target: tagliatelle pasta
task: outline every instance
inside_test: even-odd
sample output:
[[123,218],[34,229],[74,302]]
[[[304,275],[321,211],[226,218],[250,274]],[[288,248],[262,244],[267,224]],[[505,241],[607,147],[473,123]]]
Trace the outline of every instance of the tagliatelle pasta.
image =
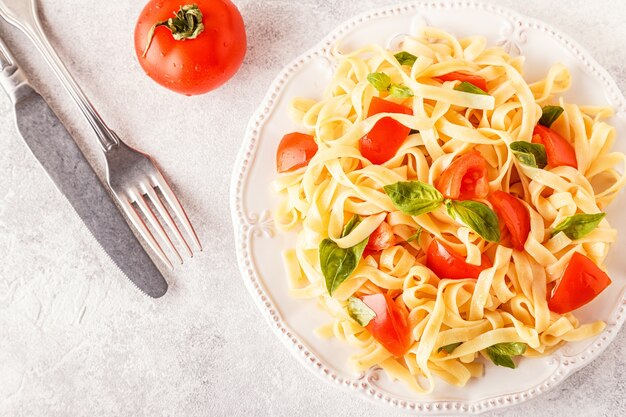
[[[317,300],[329,317],[329,324],[317,330],[320,337],[337,337],[356,348],[350,361],[358,371],[378,366],[420,393],[432,392],[435,376],[459,387],[483,373],[482,356],[487,356],[490,347],[515,343],[525,344],[524,357],[547,355],[565,342],[589,338],[604,330],[603,321],[580,324],[573,313],[559,314],[549,309],[548,300],[555,285],[561,280],[574,253],[581,253],[600,267],[618,233],[600,216],[596,227],[576,239],[554,231],[571,216],[603,212],[626,182],[626,177],[615,168],[626,161],[625,155],[611,151],[616,131],[603,120],[612,115],[611,108],[587,107],[565,102],[561,96],[573,82],[566,67],[556,63],[539,82],[528,83],[523,76],[523,57],[511,57],[500,47],[488,47],[483,37],[460,39],[434,28],[425,28],[417,37],[406,37],[395,52],[373,44],[347,54],[333,51],[337,64],[331,82],[322,99],[296,98],[289,109],[303,131],[313,136],[318,149],[306,166],[278,175],[274,185],[281,198],[275,214],[276,223],[285,230],[299,230],[296,246],[282,254],[292,296]],[[503,241],[489,241],[467,223],[451,215],[445,205],[414,216],[398,208],[384,186],[411,181],[434,186],[448,167],[462,156],[475,151],[486,161],[489,192],[504,191],[522,203],[529,215],[529,232],[520,251]],[[349,300],[383,293],[405,314],[410,334],[410,347],[396,357],[348,310]],[[566,165],[541,167],[522,163],[510,147],[513,142],[533,142],[534,130],[546,105],[558,105],[564,110],[550,128],[568,142],[575,152],[575,167]],[[411,131],[392,158],[381,164],[372,164],[360,151],[360,142],[381,120],[391,118]],[[438,276],[427,264],[427,251],[434,239],[461,255],[469,266],[485,265],[476,278],[450,279]],[[352,250],[342,261],[357,260],[349,275],[331,290],[322,267],[326,255],[320,249],[326,242],[339,250]],[[441,81],[440,76],[457,72],[484,78],[489,94],[465,92],[456,81]],[[385,223],[390,226],[395,243],[375,252],[359,247]],[[374,96],[411,108],[413,114],[383,113],[367,116]],[[371,74],[386,74],[381,90],[367,77]],[[403,65],[394,54],[402,51],[416,59]],[[485,197],[474,199],[488,208],[493,206]],[[388,86],[399,86],[404,90],[394,96]]]

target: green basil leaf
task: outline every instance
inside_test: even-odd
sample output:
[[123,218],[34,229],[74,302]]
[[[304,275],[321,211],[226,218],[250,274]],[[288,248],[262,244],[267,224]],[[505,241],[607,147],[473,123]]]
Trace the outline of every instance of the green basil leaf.
[[492,242],[498,242],[500,239],[500,230],[497,216],[493,210],[486,205],[482,203],[470,200],[459,201],[447,200],[446,207],[449,215],[456,221],[465,225],[470,228],[486,240]]
[[552,236],[562,232],[566,234],[566,236],[573,240],[579,239],[587,235],[595,229],[606,215],[605,213],[596,213],[594,214],[577,214],[568,217],[556,226],[552,232]]
[[412,65],[416,62],[417,58],[416,56],[410,53],[403,51],[402,52],[396,53],[394,56],[401,65],[414,66]]
[[527,346],[525,343],[517,342],[511,342],[507,343],[499,343],[486,348],[486,353],[495,365],[507,367],[513,369],[517,368],[512,359],[513,356],[522,355],[526,350]]
[[365,304],[361,299],[354,297],[350,297],[347,306],[348,314],[362,326],[364,327],[368,325],[371,320],[376,317],[376,313]]
[[522,164],[536,168],[538,167],[538,165],[535,156],[532,154],[523,153],[514,151],[513,153]]
[[522,164],[542,169],[547,165],[547,157],[544,145],[521,141],[511,142],[509,146],[514,155],[515,155]]
[[549,128],[558,118],[562,114],[564,110],[562,107],[549,105],[542,108],[542,115],[538,123]]
[[383,73],[369,73],[367,77],[368,82],[374,86],[378,91],[386,91],[390,88],[391,84],[391,78],[387,74]]
[[516,365],[511,356],[505,355],[499,355],[492,353],[492,351],[488,348],[487,348],[486,352],[488,356],[495,365],[500,366],[507,367],[512,369],[516,369]]
[[337,244],[332,240],[327,238],[320,243],[319,251],[320,263],[322,272],[325,278],[327,290],[331,296],[341,283],[345,281],[358,265],[358,259],[356,259],[353,252],[347,248],[339,248]]
[[461,342],[456,342],[458,343],[454,343],[446,345],[439,347],[437,352],[439,353],[440,352],[443,350],[450,354],[459,346],[463,343]]
[[421,227],[419,227],[414,235],[410,236],[406,241],[408,243],[414,241],[419,240],[420,237],[423,230],[423,228]]
[[480,88],[466,81],[463,81],[455,87],[454,88],[455,90],[474,94],[489,95],[489,94]]
[[356,215],[353,215],[353,216],[344,227],[341,238],[342,237],[344,237],[348,235],[360,222],[361,221],[360,216]]
[[410,181],[408,182],[398,182],[394,184],[383,186],[384,190],[391,200],[396,208],[404,213],[411,215],[416,216],[430,212],[440,207],[443,202],[443,197],[441,193],[431,185],[417,181]]
[[362,256],[366,246],[369,240],[369,236],[356,245],[351,248],[350,248],[354,253],[357,260],[357,265]]
[[320,244],[319,251],[320,263],[323,274],[325,278],[327,290],[331,296],[336,290],[352,273],[358,265],[366,245],[369,239],[369,237],[358,244],[350,248],[341,248],[331,239],[324,239]]
[[403,85],[397,84],[392,84],[389,89],[390,94],[392,97],[401,98],[406,98],[411,97],[414,95],[412,90],[410,88]]
[[[368,241],[368,237],[356,245],[349,248],[340,248],[332,239],[324,239],[320,244],[319,251],[320,263],[323,275],[324,275],[328,292],[331,296],[338,287],[342,283],[351,275],[358,265]],[[361,221],[360,216],[354,215],[343,228],[342,237],[344,237],[351,233]]]

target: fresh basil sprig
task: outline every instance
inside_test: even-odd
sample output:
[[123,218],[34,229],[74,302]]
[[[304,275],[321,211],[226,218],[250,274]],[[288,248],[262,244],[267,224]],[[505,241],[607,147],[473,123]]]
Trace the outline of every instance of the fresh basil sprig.
[[511,342],[507,343],[498,343],[486,348],[486,353],[495,365],[507,367],[512,369],[516,369],[516,365],[513,361],[512,357],[521,355],[525,352],[527,347],[526,343],[518,342]]
[[459,201],[451,200],[446,200],[446,206],[448,214],[456,221],[465,225],[470,228],[486,240],[492,242],[498,242],[500,239],[500,230],[497,216],[493,210],[486,205],[482,203],[470,200]]
[[438,353],[442,351],[444,351],[450,354],[459,346],[463,343],[461,342],[456,342],[458,343],[454,343],[446,345],[439,347],[437,351]]
[[473,84],[466,81],[463,81],[455,87],[454,86],[454,90],[455,90],[468,93],[484,95],[489,95],[488,93]]
[[544,145],[540,144],[536,144],[524,141],[514,141],[509,146],[513,153],[522,164],[537,168],[543,169],[547,164],[547,154]]
[[376,317],[376,313],[369,307],[360,299],[355,297],[350,297],[348,301],[347,308],[348,314],[362,326],[364,327],[368,325],[371,320]]
[[398,62],[402,65],[413,66],[417,59],[418,58],[414,55],[405,51],[401,51],[403,52],[396,53],[394,56]]
[[416,216],[430,212],[440,207],[444,200],[442,195],[437,189],[430,185],[419,181],[411,181],[407,182],[398,182],[394,184],[383,186],[385,192],[390,198],[396,208],[406,214]]
[[539,121],[539,124],[549,128],[558,118],[562,114],[564,110],[562,107],[558,106],[549,105],[542,108],[542,115]]
[[579,239],[587,235],[595,229],[606,215],[606,213],[597,213],[593,214],[576,214],[566,218],[552,230],[552,237],[561,232],[566,233],[566,236],[573,240]]
[[[328,293],[332,296],[335,291],[352,273],[358,265],[366,245],[368,244],[369,236],[355,246],[348,248],[340,248],[333,240],[328,238],[323,240],[320,244],[319,249],[319,254],[321,269],[324,276]],[[359,217],[355,215],[346,225],[342,234],[342,238],[347,235],[357,226],[360,221]]]
[[402,98],[406,98],[411,97],[414,95],[411,89],[401,84],[392,84],[391,79],[387,74],[380,72],[382,73],[371,73],[367,75],[367,79],[369,83],[373,85],[377,90],[382,92],[386,91],[389,92],[392,97]]
[[456,221],[469,227],[486,240],[497,243],[500,239],[500,230],[497,216],[494,211],[485,204],[471,200],[459,201],[445,199],[439,191],[431,185],[418,181],[411,181],[407,182],[400,182],[382,187],[396,208],[406,214],[417,216],[437,210],[444,202],[449,216]]

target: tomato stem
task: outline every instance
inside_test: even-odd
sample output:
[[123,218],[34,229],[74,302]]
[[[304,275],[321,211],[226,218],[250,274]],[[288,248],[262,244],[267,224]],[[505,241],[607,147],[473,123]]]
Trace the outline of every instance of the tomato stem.
[[178,40],[195,39],[198,35],[204,31],[204,26],[202,22],[203,18],[203,14],[196,4],[188,4],[180,7],[178,11],[174,13],[175,17],[155,23],[151,28],[148,35],[148,40],[143,53],[141,57],[145,57],[153,39],[156,28],[160,26],[165,26],[170,30],[174,39]]

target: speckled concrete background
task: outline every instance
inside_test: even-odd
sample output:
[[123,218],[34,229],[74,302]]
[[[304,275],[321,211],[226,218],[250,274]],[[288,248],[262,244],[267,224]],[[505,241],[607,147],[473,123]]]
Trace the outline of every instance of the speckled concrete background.
[[[131,144],[157,157],[194,222],[206,251],[167,276],[171,291],[160,301],[151,301],[134,291],[103,254],[21,142],[13,123],[9,99],[0,93],[0,411],[2,417],[60,416],[386,416],[394,413],[323,383],[293,359],[271,332],[245,290],[236,266],[228,203],[230,173],[247,121],[273,78],[284,65],[350,16],[391,2],[386,1],[314,0],[236,1],[246,22],[250,45],[244,66],[228,85],[208,95],[192,98],[180,97],[161,88],[143,75],[134,57],[132,41],[133,24],[145,1],[41,0],[47,34],[110,126]],[[626,409],[626,332],[622,332],[602,356],[553,391],[527,403],[492,415],[523,416],[618,416]],[[616,79],[622,89],[626,89],[624,40],[626,36],[626,2],[572,0],[556,2],[507,0],[498,3],[552,23],[585,45]],[[102,158],[88,125],[25,37],[1,21],[0,33],[14,51],[35,86],[52,105],[102,175]]]

